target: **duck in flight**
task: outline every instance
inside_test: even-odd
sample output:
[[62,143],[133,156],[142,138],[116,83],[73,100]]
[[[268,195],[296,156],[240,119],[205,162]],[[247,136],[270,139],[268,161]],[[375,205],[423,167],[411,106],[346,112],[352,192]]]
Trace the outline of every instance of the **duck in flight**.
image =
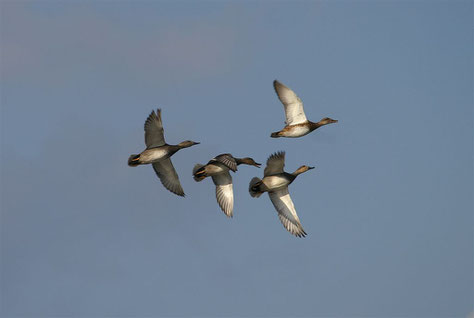
[[203,180],[207,177],[211,177],[216,187],[216,195],[217,201],[222,211],[229,217],[233,217],[233,189],[232,178],[229,171],[230,170],[236,173],[238,165],[243,164],[259,167],[261,164],[255,162],[254,159],[248,157],[244,158],[236,158],[229,154],[220,154],[209,161],[206,165],[196,164],[193,170],[193,176],[195,181],[199,182]]
[[284,172],[285,152],[278,152],[273,154],[268,158],[266,166],[264,170],[264,178],[262,179],[255,177],[250,181],[249,188],[250,196],[259,198],[258,197],[265,192],[268,192],[270,199],[278,213],[279,218],[284,227],[292,234],[298,237],[304,237],[308,234],[304,230],[301,224],[288,190],[288,186],[293,182],[298,175],[314,168],[304,165],[298,168],[295,172],[291,173]]
[[336,120],[326,117],[317,122],[312,122],[307,120],[303,107],[303,103],[299,97],[288,87],[276,80],[274,80],[273,85],[279,99],[284,106],[286,121],[286,126],[280,131],[271,133],[271,137],[275,138],[282,137],[295,138],[303,136],[324,125],[339,122]]
[[165,142],[164,135],[164,131],[161,118],[161,109],[158,109],[156,113],[153,110],[148,117],[144,125],[145,135],[145,141],[146,149],[139,154],[134,154],[129,157],[128,162],[128,166],[135,166],[147,164],[151,164],[155,172],[161,181],[164,187],[173,193],[184,197],[185,195],[179,180],[178,175],[171,161],[170,157],[181,149],[190,147],[200,143],[188,140],[182,142],[177,145],[170,145]]

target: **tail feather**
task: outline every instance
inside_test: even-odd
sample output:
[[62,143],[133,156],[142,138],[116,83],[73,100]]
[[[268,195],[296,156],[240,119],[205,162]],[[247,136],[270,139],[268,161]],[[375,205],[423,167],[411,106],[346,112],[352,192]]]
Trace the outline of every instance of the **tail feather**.
[[196,164],[193,169],[193,177],[196,182],[200,182],[201,181],[207,177],[205,173],[204,165],[200,164]]
[[140,155],[138,154],[132,154],[128,159],[128,165],[131,166],[137,166],[141,163],[139,163]]
[[255,177],[250,181],[249,186],[249,192],[252,197],[257,197],[257,198],[261,196],[263,192],[261,191],[260,190],[260,185],[262,184],[262,180],[257,177]]
[[279,138],[280,136],[280,131],[276,132],[271,133],[271,137],[274,138]]

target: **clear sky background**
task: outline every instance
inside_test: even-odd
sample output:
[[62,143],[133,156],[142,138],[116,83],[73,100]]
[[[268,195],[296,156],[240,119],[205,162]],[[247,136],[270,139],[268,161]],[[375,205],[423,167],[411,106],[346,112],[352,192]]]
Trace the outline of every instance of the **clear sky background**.
[[[466,317],[473,309],[473,1],[267,1],[221,2],[99,1],[1,1],[1,316],[41,317],[60,316],[88,317],[207,316]],[[227,219],[217,206],[211,179],[197,184],[190,174],[195,163],[204,163],[217,154],[228,152],[240,157],[250,156],[262,163],[274,151],[287,151],[286,169],[291,172],[304,163],[317,168],[300,176],[289,189],[308,237],[298,240],[284,230],[268,197],[251,198],[247,190],[250,178],[263,175],[263,169],[243,165],[234,176],[235,218]],[[187,198],[181,198],[165,190],[149,165],[131,169],[126,163],[128,156],[144,149],[143,124],[150,111],[162,107],[166,141],[173,144],[190,138],[202,143],[172,156]],[[326,116],[340,120],[300,139],[271,139],[269,134],[283,127],[284,113],[271,84],[276,78],[295,90],[305,103],[306,116],[315,122]]]

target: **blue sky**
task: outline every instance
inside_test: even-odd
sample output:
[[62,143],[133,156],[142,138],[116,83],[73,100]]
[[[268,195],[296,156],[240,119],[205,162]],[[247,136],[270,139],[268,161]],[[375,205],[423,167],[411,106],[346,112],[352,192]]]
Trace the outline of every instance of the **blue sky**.
[[[473,22],[471,1],[258,1],[189,2],[133,1],[36,2],[1,1],[1,51],[1,316],[43,317],[58,316],[90,317],[227,316],[396,317],[464,317],[473,310]],[[308,238],[294,238],[283,229],[267,196],[251,199],[246,188],[251,177],[263,175],[263,169],[244,166],[234,175],[235,217],[228,220],[217,206],[212,181],[194,182],[191,175],[192,167],[224,152],[265,162],[270,153],[285,149],[288,172],[303,164],[317,167],[298,178],[289,189]],[[143,150],[143,123],[151,109],[162,108],[166,140],[173,144],[190,138],[202,144],[179,152],[172,158],[187,197],[183,199],[165,190],[149,167],[130,168],[125,164],[129,154]],[[268,134],[283,127],[284,113],[271,84],[275,78],[294,89],[304,102],[307,117],[315,122],[326,116],[340,120],[300,139],[271,139]]]

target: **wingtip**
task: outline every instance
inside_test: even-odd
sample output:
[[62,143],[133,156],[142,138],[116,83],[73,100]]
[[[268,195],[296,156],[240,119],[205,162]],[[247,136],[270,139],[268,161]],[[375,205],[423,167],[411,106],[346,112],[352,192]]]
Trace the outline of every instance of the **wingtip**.
[[302,238],[305,238],[307,234],[303,228],[300,228],[300,230],[299,234],[300,236],[298,237]]
[[294,236],[295,236],[299,238],[305,238],[307,234],[305,231],[300,232],[294,233],[293,232]]
[[277,151],[270,155],[268,159],[269,159],[273,157],[285,157],[285,151],[281,150],[279,151]]
[[274,85],[275,90],[277,90],[277,86],[281,86],[285,87],[287,86],[278,80],[276,78],[273,82],[273,87]]
[[277,86],[282,84],[277,80],[275,79],[273,82],[273,86],[275,90],[276,92],[277,90]]
[[168,190],[174,194],[178,195],[179,196],[184,197],[186,196],[184,192],[179,192],[168,189]]
[[222,206],[221,205],[218,200],[218,204],[221,210],[227,218],[233,218],[233,209],[231,208],[229,212],[228,210],[227,212],[226,207]]
[[186,195],[183,193],[176,192],[168,189],[167,190],[176,195],[181,197],[185,197]]

